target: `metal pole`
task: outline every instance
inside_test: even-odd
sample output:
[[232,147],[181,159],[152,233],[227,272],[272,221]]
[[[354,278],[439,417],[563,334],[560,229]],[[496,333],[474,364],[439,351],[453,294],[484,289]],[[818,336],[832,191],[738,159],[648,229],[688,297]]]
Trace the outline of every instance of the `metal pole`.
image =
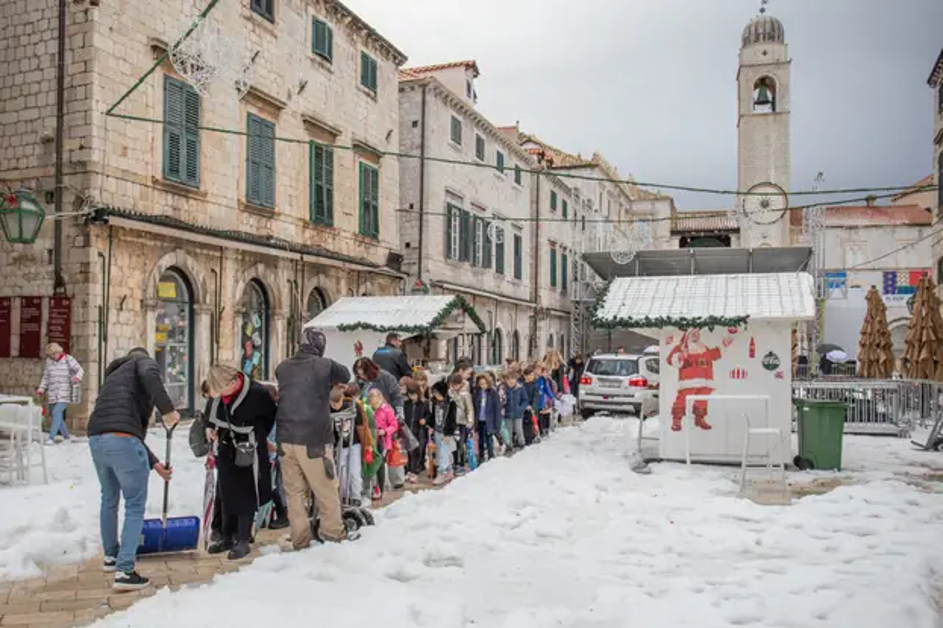
[[423,279],[424,244],[425,194],[426,147],[426,119],[427,97],[427,85],[423,85],[421,94],[420,147],[419,197],[418,201],[419,205],[418,261],[417,276],[421,282]]

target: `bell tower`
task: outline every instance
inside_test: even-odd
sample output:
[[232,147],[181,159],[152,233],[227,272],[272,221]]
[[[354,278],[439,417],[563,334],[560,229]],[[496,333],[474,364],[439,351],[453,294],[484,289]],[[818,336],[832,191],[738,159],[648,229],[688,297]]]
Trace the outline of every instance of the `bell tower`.
[[740,195],[737,200],[737,213],[741,228],[741,246],[751,248],[766,246],[789,246],[789,221],[785,209],[788,205],[787,194],[790,188],[790,61],[782,23],[766,13],[767,0],[763,0],[760,12],[743,30],[737,79],[738,89],[738,191],[753,191],[751,195]]

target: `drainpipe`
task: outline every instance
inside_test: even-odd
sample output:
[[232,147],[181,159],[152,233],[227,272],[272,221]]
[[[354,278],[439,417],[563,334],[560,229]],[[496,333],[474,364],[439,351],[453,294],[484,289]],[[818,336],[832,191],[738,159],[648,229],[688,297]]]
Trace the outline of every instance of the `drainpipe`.
[[537,337],[539,325],[538,320],[538,311],[540,307],[540,269],[542,257],[540,251],[540,222],[541,190],[541,175],[537,173],[536,178],[534,215],[533,264],[533,282],[532,299],[534,303],[533,325],[531,331],[531,338],[529,351],[534,350],[534,357],[537,357],[539,353],[539,342]]
[[[100,391],[103,384],[104,375],[105,347],[105,339],[106,329],[104,316],[105,307],[103,305],[98,305],[98,386]],[[103,304],[107,288],[106,287],[107,282],[106,257],[100,250],[97,254],[101,262],[102,288],[102,292]]]
[[419,199],[419,209],[418,264],[417,275],[421,282],[423,278],[425,210],[425,181],[426,159],[426,127],[427,85],[423,84],[421,96],[420,145]]
[[54,275],[54,294],[65,294],[65,283],[62,273],[62,226],[58,216],[62,213],[64,188],[63,182],[64,124],[64,108],[66,63],[65,62],[66,46],[67,0],[59,0],[58,13],[58,39],[56,117],[55,142],[55,179],[54,212],[56,218],[54,222],[54,246],[53,253]]
[[224,249],[221,245],[219,251],[219,258],[218,281],[216,287],[215,311],[214,313],[217,332],[214,358],[214,363],[219,362],[219,353],[221,341],[221,322],[223,309],[222,304],[223,259],[224,255]]
[[210,268],[213,278],[213,311],[210,322],[210,360],[211,364],[215,364],[216,360],[216,349],[218,346],[218,321],[216,317],[217,303],[217,292],[220,279],[218,271],[214,268]]

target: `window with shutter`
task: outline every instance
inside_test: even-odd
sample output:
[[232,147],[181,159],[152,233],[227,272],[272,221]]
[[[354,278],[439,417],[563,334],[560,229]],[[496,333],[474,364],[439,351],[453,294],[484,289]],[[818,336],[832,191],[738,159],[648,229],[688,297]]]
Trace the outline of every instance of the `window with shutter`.
[[514,172],[514,182],[518,185],[522,185],[522,171],[519,165],[515,165]]
[[477,159],[481,161],[485,161],[486,151],[485,142],[484,138],[480,135],[476,134],[475,141],[475,154]]
[[201,103],[199,95],[189,84],[165,75],[164,89],[163,173],[165,179],[193,187],[200,187],[200,111]]
[[275,208],[275,126],[272,122],[263,119],[253,114],[248,114],[247,133],[247,185],[246,198],[247,202],[266,207]]
[[461,254],[461,209],[457,206],[451,204],[447,204],[446,221],[445,250],[447,259],[456,260],[460,260]]
[[312,41],[312,52],[327,61],[332,63],[333,53],[333,29],[324,21],[316,17],[313,18]]
[[496,273],[503,275],[505,274],[505,230],[502,228],[496,228],[495,255],[495,260],[494,265]]
[[472,265],[476,267],[483,267],[484,243],[484,222],[481,218],[475,217],[474,219],[474,244]]
[[514,234],[513,239],[513,266],[514,278],[518,280],[522,280],[522,236],[519,234]]
[[379,239],[379,169],[360,161],[360,233],[365,236]]
[[496,164],[498,172],[503,174],[505,169],[505,157],[503,153],[499,149],[496,153]]
[[550,281],[550,287],[554,289],[557,285],[557,252],[555,246],[551,245],[550,250],[550,261],[549,265]]
[[460,215],[460,261],[466,262],[471,261],[472,255],[472,220],[469,212],[465,210],[461,210]]
[[311,141],[309,147],[310,185],[310,204],[309,213],[311,223],[333,226],[333,188],[334,178],[333,149],[317,142]]
[[552,190],[550,197],[550,207],[551,211],[556,211],[557,207],[558,197],[557,192]]
[[568,255],[565,253],[561,253],[561,288],[562,292],[566,293],[568,288]]
[[461,147],[463,140],[462,120],[455,116],[451,116],[450,125],[450,140]]
[[492,258],[493,242],[490,233],[490,227],[492,223],[489,221],[483,221],[484,236],[483,259],[483,267],[487,269],[492,268]]
[[251,0],[250,5],[253,11],[267,20],[274,23],[274,0]]
[[562,202],[562,215],[565,221],[568,217],[568,204],[567,200],[563,199]]
[[365,52],[361,51],[361,85],[371,91],[375,94],[378,90],[377,77],[377,64],[376,60]]

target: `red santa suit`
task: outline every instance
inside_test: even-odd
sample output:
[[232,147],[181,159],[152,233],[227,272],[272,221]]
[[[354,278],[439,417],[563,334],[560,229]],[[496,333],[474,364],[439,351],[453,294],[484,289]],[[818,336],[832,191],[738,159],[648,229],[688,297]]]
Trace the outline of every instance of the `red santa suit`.
[[[708,395],[714,393],[714,363],[723,356],[719,347],[710,348],[700,342],[700,332],[696,334],[693,350],[690,345],[690,332],[685,332],[680,341],[669,353],[666,360],[669,365],[679,368],[678,381],[678,392],[671,407],[672,421],[671,430],[676,431],[682,430],[682,420],[686,412],[687,398],[692,395]],[[706,420],[708,409],[708,400],[695,400],[692,407],[696,427],[706,430],[713,428]],[[728,338],[723,343],[726,348],[732,339]],[[736,330],[730,330],[731,335]]]

